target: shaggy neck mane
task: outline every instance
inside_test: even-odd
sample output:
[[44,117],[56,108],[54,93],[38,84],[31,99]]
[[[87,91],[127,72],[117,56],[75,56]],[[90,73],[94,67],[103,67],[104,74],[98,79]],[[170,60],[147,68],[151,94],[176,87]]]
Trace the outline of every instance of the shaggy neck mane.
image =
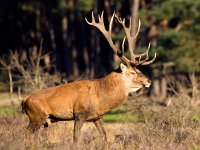
[[100,100],[100,106],[102,109],[109,110],[118,106],[122,104],[127,100],[128,94],[127,90],[124,84],[124,82],[122,78],[122,74],[120,69],[118,69],[116,70],[105,77],[97,81],[99,82],[98,86],[99,85],[98,91],[96,91],[99,96]]

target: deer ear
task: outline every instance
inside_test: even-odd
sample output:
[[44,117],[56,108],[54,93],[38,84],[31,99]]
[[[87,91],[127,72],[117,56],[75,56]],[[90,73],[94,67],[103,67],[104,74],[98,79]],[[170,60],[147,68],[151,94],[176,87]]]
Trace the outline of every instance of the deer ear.
[[127,66],[122,63],[120,63],[120,68],[122,72],[126,71],[127,67]]

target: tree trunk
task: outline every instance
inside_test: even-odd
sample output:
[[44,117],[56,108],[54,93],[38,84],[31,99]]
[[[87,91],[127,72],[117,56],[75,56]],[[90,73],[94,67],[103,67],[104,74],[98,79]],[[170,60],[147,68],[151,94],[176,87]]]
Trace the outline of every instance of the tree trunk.
[[64,57],[61,56],[62,59],[64,59],[63,62],[64,62],[63,69],[65,72],[67,76],[68,80],[71,80],[72,71],[71,67],[72,69],[72,64],[71,51],[71,47],[70,49],[72,41],[71,39],[73,39],[68,35],[70,31],[68,30],[71,30],[69,26],[67,25],[69,25],[69,21],[68,17],[64,14],[63,13],[62,20],[62,35],[63,43],[62,41],[63,45]]
[[157,97],[160,96],[160,91],[161,93],[160,86],[159,73],[159,69],[158,68],[154,68],[153,71],[153,93],[152,91],[153,95],[153,96]]
[[195,75],[194,70],[191,76],[190,74],[190,78],[192,87],[192,104],[193,104],[197,101],[198,97],[198,83],[196,78]]
[[35,13],[36,15],[35,25],[36,29],[36,42],[40,42],[42,34],[41,31],[41,22],[40,24],[41,18],[41,14],[40,7],[36,7]]
[[[136,31],[137,33],[138,25],[138,12],[139,4],[139,0],[133,0],[131,9],[132,17],[132,31],[131,32],[132,36],[135,35]],[[134,40],[133,43],[133,51],[135,49],[136,45],[136,40]]]
[[9,82],[10,87],[10,91],[9,96],[11,100],[13,93],[13,83],[11,70],[12,69],[8,68]]
[[164,100],[167,96],[167,81],[165,77],[162,77],[161,82],[161,99]]

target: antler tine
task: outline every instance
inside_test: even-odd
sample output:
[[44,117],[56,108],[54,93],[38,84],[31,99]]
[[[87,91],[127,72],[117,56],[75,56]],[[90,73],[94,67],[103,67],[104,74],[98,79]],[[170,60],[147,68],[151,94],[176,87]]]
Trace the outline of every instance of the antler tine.
[[135,33],[134,38],[135,39],[136,39],[139,33],[140,29],[141,23],[140,19],[139,19],[137,32]]
[[[97,22],[95,21],[93,11],[92,13],[92,20],[93,21],[89,22],[86,17],[85,19],[86,21],[89,25],[94,26],[100,30],[107,40],[110,46],[114,52],[114,53],[118,55],[123,62],[126,63],[127,66],[130,66],[130,60],[126,58],[123,54],[124,53],[122,49],[122,51],[118,50],[113,42],[112,38],[111,34],[112,36],[112,27],[115,14],[115,11],[113,14],[110,20],[108,32],[106,29],[104,23],[103,16],[104,12],[101,13],[101,16],[98,16],[98,21],[100,22]],[[123,43],[124,45],[125,40]]]
[[150,57],[147,57],[143,60],[141,60],[142,57],[140,55],[138,62],[137,60],[136,64],[133,64],[136,66],[140,65],[146,62],[149,58]]
[[89,25],[93,25],[94,21],[94,19],[93,10],[91,14],[93,15],[91,15],[92,17],[92,21],[90,22],[88,21],[86,17],[85,16],[85,20]]
[[111,37],[112,30],[112,26],[115,14],[115,12],[114,12],[111,18],[109,26],[109,34]]
[[142,57],[146,55],[147,58],[148,56],[149,51],[151,44],[150,42],[148,46],[148,47],[144,53],[139,54],[135,54],[136,57]]
[[[98,15],[99,19],[99,23],[103,25],[104,25],[104,18],[103,20],[104,16],[104,11],[102,11],[101,15],[102,16]],[[105,26],[104,27],[105,29]]]
[[94,13],[92,10],[92,22],[95,22]]
[[155,53],[153,59],[149,61],[143,62],[145,63],[139,63],[142,65],[149,65],[150,64],[156,59],[157,53]]
[[[140,58],[137,64],[135,65],[147,65],[153,62],[156,58],[157,54],[155,52],[153,59],[149,61],[146,61],[149,59],[148,52],[149,54],[150,44],[151,44],[150,42],[147,49],[143,54],[139,54],[138,57],[140,57]],[[140,61],[141,57],[146,55],[146,58],[144,60]]]
[[122,44],[122,54],[124,54],[124,45],[126,37],[126,35],[123,39]]
[[[98,15],[98,22],[95,21],[94,14],[92,10],[92,20],[93,21],[89,22],[86,17],[85,19],[86,21],[89,25],[94,26],[100,30],[106,38],[107,40],[111,40],[109,39],[111,36],[111,34],[110,36],[108,32],[105,28],[103,16],[104,16],[104,11],[102,11],[101,15],[102,16]],[[112,29],[113,17],[112,17],[110,22],[109,31]]]
[[117,16],[115,14],[115,16],[120,24],[121,24],[123,28],[127,38],[129,49],[130,54],[131,58],[131,61],[135,61],[135,54],[133,52],[133,41],[134,39],[131,35],[131,16],[129,20],[129,25],[130,26],[126,27],[125,22],[125,18],[123,18],[123,20]]

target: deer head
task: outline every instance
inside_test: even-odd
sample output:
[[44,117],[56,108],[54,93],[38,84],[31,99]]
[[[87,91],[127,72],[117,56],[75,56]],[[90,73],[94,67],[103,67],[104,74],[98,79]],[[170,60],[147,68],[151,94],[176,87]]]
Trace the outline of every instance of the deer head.
[[[141,23],[139,19],[139,22],[137,32],[136,31],[135,35],[131,35],[131,26],[132,28],[131,22],[131,18],[130,16],[128,28],[127,26],[126,28],[125,21],[125,17],[124,19],[117,17],[115,13],[113,13],[112,17],[111,17],[108,30],[106,30],[104,23],[104,12],[101,13],[101,15],[98,15],[98,22],[96,22],[94,16],[93,11],[92,14],[92,20],[90,23],[85,17],[85,19],[88,24],[97,28],[100,30],[107,40],[114,53],[120,58],[123,63],[124,64],[120,64],[120,66],[125,82],[130,89],[130,93],[136,91],[142,87],[142,86],[149,87],[150,85],[150,80],[141,73],[136,67],[139,65],[147,65],[153,62],[156,58],[156,52],[154,55],[153,59],[149,61],[149,57],[148,55],[150,47],[150,42],[148,46],[148,47],[144,53],[139,54],[135,54],[133,48],[133,41],[137,38],[140,28]],[[117,49],[112,39],[112,27],[114,18],[116,18],[118,22],[122,27],[125,33],[125,36],[122,43],[121,50]],[[128,48],[130,55],[130,59],[125,56],[124,53],[124,46],[125,42],[126,38],[128,43]]]

